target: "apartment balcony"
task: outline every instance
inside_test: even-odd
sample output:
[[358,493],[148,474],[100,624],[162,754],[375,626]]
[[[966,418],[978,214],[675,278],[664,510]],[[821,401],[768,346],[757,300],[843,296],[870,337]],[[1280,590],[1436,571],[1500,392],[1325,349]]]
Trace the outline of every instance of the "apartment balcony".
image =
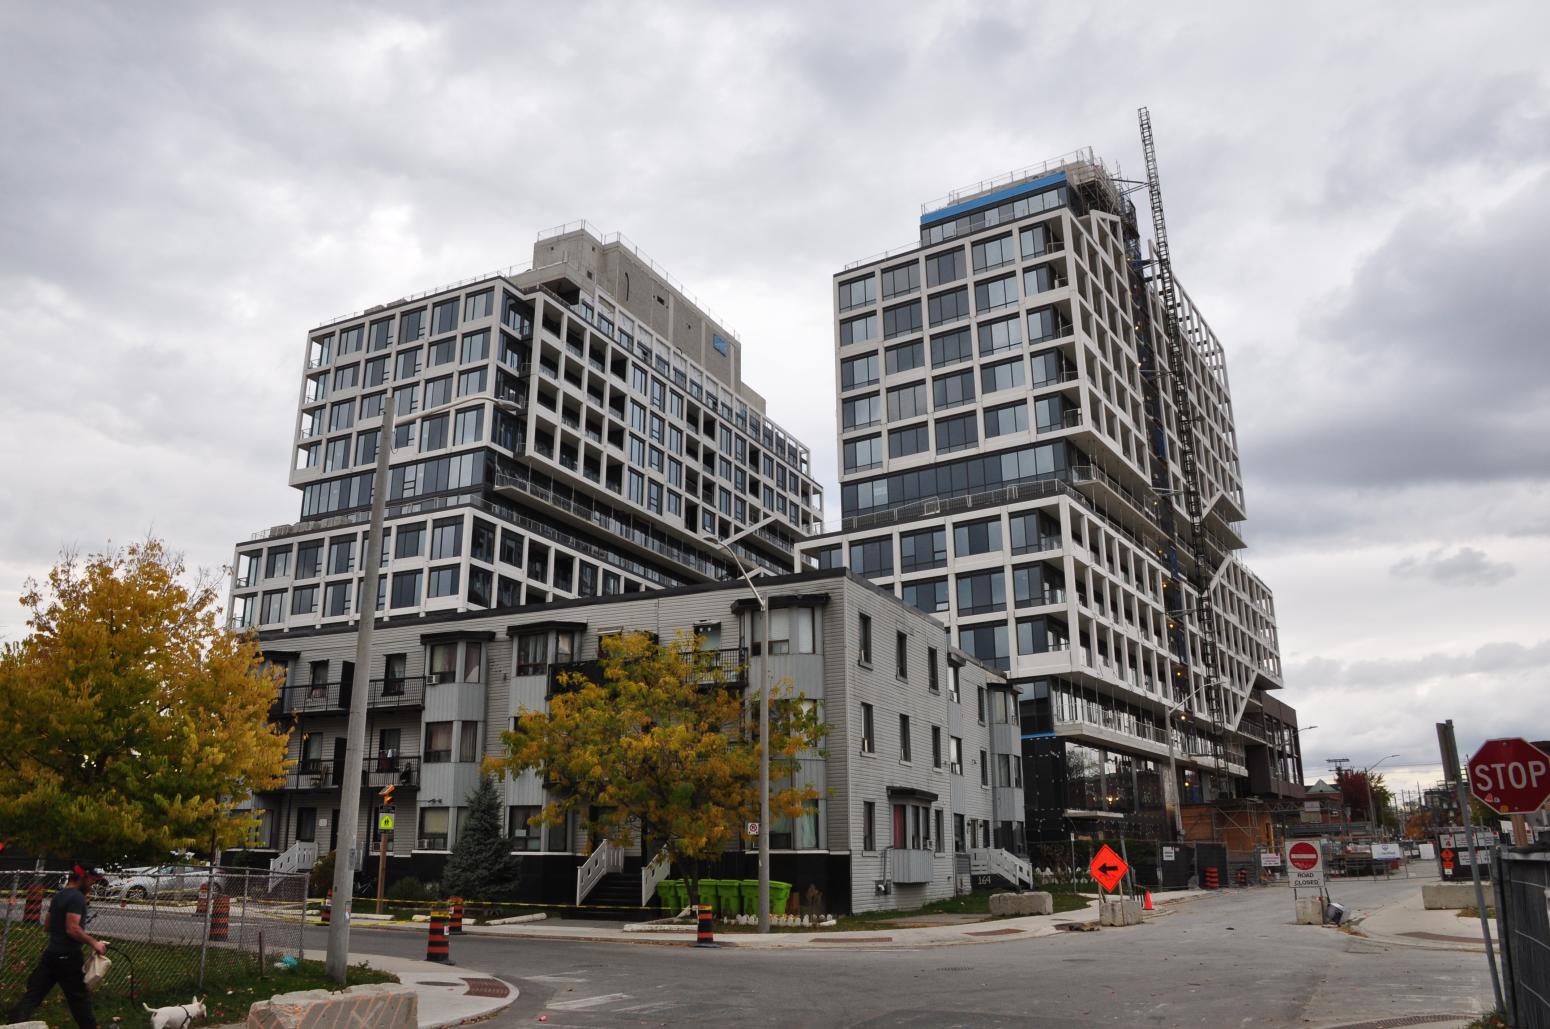
[[[748,685],[748,664],[749,654],[747,648],[725,648],[705,653],[707,668],[702,684],[721,682],[728,688],[745,689]],[[561,682],[566,675],[578,675],[593,683],[602,683],[602,662],[593,660],[548,665],[546,699],[551,698],[558,693],[569,692],[577,687]]]
[[[293,715],[347,714],[353,698],[353,682],[332,681],[295,686],[289,685],[282,687],[270,711],[271,720]],[[421,676],[369,680],[368,709],[372,711],[391,710],[417,710],[424,707],[426,678]]]
[[[418,788],[420,781],[420,757],[413,754],[379,755],[363,760],[361,785],[363,789],[379,790],[389,785],[411,788]],[[317,758],[301,758],[289,772],[279,789],[291,791],[335,790],[342,785],[344,768],[341,763]]]

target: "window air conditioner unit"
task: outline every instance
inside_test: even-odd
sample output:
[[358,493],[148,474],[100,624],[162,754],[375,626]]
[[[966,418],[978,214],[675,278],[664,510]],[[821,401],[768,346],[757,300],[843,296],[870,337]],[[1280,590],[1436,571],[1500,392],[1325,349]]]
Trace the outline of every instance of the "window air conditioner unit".
[[441,684],[454,682],[455,677],[455,673],[450,671],[432,673],[429,681],[433,684]]

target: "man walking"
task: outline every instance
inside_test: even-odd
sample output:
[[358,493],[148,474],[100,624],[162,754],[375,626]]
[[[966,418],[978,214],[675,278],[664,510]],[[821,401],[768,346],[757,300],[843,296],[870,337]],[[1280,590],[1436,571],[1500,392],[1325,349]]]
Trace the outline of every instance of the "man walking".
[[8,1020],[12,1022],[26,1022],[54,985],[58,985],[65,996],[70,1012],[80,1029],[97,1029],[98,1024],[95,1018],[89,993],[85,984],[82,945],[86,945],[99,955],[105,952],[106,944],[92,937],[84,928],[87,910],[87,898],[93,885],[102,878],[101,872],[89,865],[76,864],[65,887],[52,898],[46,922],[47,941],[38,966],[28,980],[26,992],[10,1012]]

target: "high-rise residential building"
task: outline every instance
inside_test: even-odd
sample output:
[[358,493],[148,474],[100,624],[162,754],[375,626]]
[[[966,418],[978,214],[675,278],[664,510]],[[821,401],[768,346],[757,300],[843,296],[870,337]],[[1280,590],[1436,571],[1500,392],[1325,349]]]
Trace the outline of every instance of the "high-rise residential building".
[[[768,659],[771,682],[788,682],[818,706],[829,731],[821,752],[802,755],[799,779],[820,792],[805,814],[770,825],[774,878],[820,894],[829,912],[913,906],[964,889],[971,873],[1032,885],[1032,868],[997,843],[1020,835],[1024,807],[1016,701],[1001,675],[952,647],[939,624],[858,578],[835,570],[794,574],[797,543],[822,524],[822,501],[807,447],[768,418],[762,397],[742,383],[739,340],[629,243],[570,225],[539,237],[532,268],[485,276],[333,320],[308,333],[290,484],[301,492],[301,517],[238,546],[231,620],[257,630],[266,661],[285,676],[270,716],[290,730],[290,768],[281,787],[250,799],[260,821],[249,847],[289,871],[336,847],[340,809],[357,805],[356,858],[379,851],[378,791],[393,785],[397,824],[387,848],[388,875],[439,879],[485,757],[502,752],[500,736],[522,712],[543,710],[566,672],[596,673],[601,637],[625,631],[692,635],[713,651],[736,689],[757,681]],[[665,870],[635,843],[626,853],[592,845],[579,821],[541,830],[530,819],[550,798],[541,776],[528,773],[500,783],[528,899],[638,904]],[[374,466],[386,430],[392,447],[376,630],[366,678],[367,731],[360,797],[343,798],[348,714],[356,695],[356,632]],[[720,863],[728,877],[756,876],[751,836]],[[759,609],[738,565],[755,574],[770,613],[767,657]]]
[[471,279],[332,320],[306,334],[290,483],[300,493],[299,520],[261,532],[236,548],[231,610],[233,624],[269,630],[349,623],[356,617],[376,453],[384,426],[391,425],[392,457],[378,611],[391,618],[682,586],[736,575],[736,564],[716,541],[754,527],[731,546],[745,565],[770,572],[791,571],[795,543],[822,522],[822,490],[813,480],[809,448],[766,416],[764,399],[743,382],[740,340],[627,240],[578,223],[540,234],[531,267]]
[[[1144,255],[1133,203],[1102,163],[1087,150],[923,205],[916,242],[851,265],[835,275],[835,350],[841,501],[840,530],[802,544],[806,558],[821,567],[847,566],[945,622],[959,647],[1006,673],[1020,691],[1028,831],[1040,841],[1120,829],[1167,839],[1181,820],[1186,837],[1225,841],[1232,850],[1262,845],[1273,821],[1255,815],[1248,845],[1226,827],[1296,796],[1302,780],[1294,711],[1275,697],[1282,684],[1272,592],[1243,563],[1245,504],[1223,348],[1191,298],[1177,290],[1178,347],[1170,349],[1155,262]],[[1198,539],[1186,508],[1180,426],[1192,425],[1193,470],[1202,510]]]

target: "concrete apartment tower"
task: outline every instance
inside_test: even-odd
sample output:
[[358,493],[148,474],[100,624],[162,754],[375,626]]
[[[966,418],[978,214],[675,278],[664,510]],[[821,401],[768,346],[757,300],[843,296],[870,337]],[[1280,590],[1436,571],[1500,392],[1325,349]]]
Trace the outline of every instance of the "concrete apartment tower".
[[301,495],[299,521],[262,531],[236,548],[231,621],[267,631],[349,623],[356,617],[374,464],[384,410],[392,417],[393,447],[383,570],[376,610],[393,617],[625,593],[726,579],[738,570],[717,541],[774,515],[773,521],[732,545],[746,566],[776,573],[793,569],[794,544],[822,523],[822,492],[811,476],[809,448],[766,417],[764,399],[741,380],[741,343],[630,242],[580,223],[540,234],[531,267],[469,280],[331,321],[306,335],[290,483]]
[[[1267,845],[1302,787],[1294,711],[1274,696],[1282,686],[1272,594],[1240,559],[1246,510],[1223,349],[1191,299],[1178,291],[1179,357],[1170,359],[1154,262],[1144,258],[1134,206],[1101,162],[1085,151],[923,204],[916,243],[848,266],[834,276],[838,442],[841,456],[841,529],[802,545],[808,560],[822,567],[846,565],[946,623],[957,646],[1005,673],[1020,692],[1027,826],[1031,841],[1066,840],[1070,833],[1171,839],[1180,820],[1187,838],[1217,841],[1236,853]],[[1177,399],[1188,396],[1206,545],[1197,555],[1184,508]],[[1022,840],[996,841],[1020,851]]]

